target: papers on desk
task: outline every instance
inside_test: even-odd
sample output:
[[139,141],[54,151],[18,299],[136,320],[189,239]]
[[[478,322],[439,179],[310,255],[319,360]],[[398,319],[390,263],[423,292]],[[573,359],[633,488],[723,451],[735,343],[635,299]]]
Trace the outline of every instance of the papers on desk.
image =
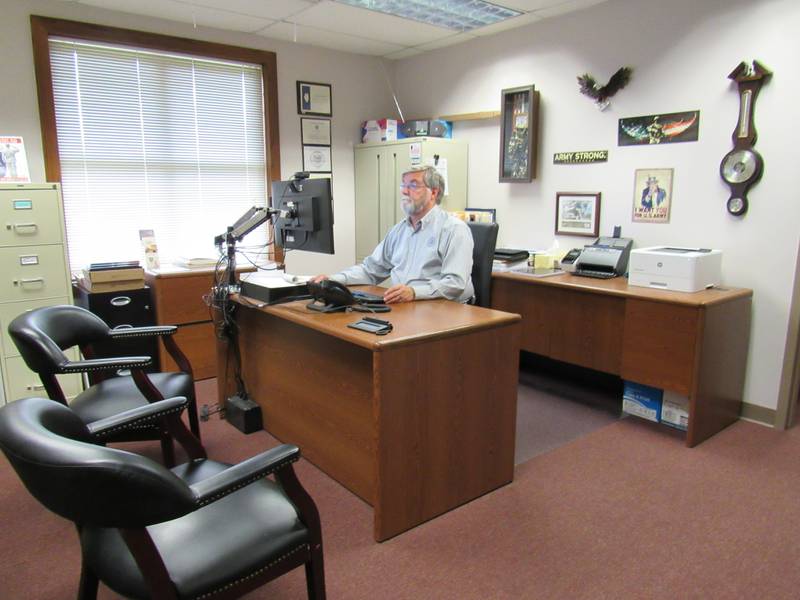
[[527,266],[527,258],[511,262],[503,260],[497,259],[493,260],[492,271],[495,272],[506,272],[518,268],[522,267]]
[[173,264],[186,268],[203,268],[214,267],[219,260],[218,258],[204,257],[185,257],[181,256],[173,260]]
[[545,277],[562,274],[565,271],[555,268],[537,268],[531,267],[527,266],[512,269],[511,272],[532,277]]

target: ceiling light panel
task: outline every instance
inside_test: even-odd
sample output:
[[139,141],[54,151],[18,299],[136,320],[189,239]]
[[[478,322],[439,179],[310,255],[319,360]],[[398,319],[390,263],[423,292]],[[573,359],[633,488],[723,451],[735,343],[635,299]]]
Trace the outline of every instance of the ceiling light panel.
[[502,21],[520,15],[520,12],[480,0],[335,0],[336,2],[392,15],[421,22],[440,27],[460,31],[467,31]]

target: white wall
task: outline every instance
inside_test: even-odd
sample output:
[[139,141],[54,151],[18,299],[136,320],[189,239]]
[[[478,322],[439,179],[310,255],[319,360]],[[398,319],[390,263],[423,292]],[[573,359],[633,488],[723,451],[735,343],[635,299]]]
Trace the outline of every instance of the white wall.
[[[469,206],[497,208],[501,245],[546,249],[554,239],[556,191],[602,191],[601,233],[609,235],[615,224],[640,247],[665,244],[722,248],[724,284],[754,289],[752,332],[744,401],[775,409],[800,230],[800,204],[796,191],[799,78],[798,73],[800,4],[793,0],[747,1],[739,0],[614,0],[587,10],[401,61],[394,71],[402,109],[408,118],[500,109],[500,89],[534,83],[541,93],[538,177],[532,184],[498,184],[499,119],[456,123],[454,135],[470,141]],[[766,161],[763,179],[749,194],[750,210],[744,218],[730,217],[724,207],[729,194],[718,173],[720,160],[729,149],[738,113],[738,96],[727,76],[740,61],[756,58],[776,74],[763,89],[756,105],[757,148]],[[667,145],[617,147],[617,118],[696,109],[701,111],[699,142]],[[631,223],[634,169],[651,167],[674,167],[673,204],[670,224]],[[579,94],[575,77],[587,71],[603,82],[623,64],[634,68],[632,82],[613,99],[610,109],[599,112],[591,100]],[[580,166],[552,165],[555,151],[610,149],[609,163]],[[560,247],[583,246],[585,238],[559,237]]]
[[[0,109],[0,134],[23,135],[33,181],[43,181],[45,176],[31,43],[29,16],[34,14],[216,42],[276,52],[277,58],[282,178],[302,169],[300,138],[300,119],[296,107],[296,80],[331,83],[333,87],[332,150],[336,256],[299,252],[289,253],[286,267],[294,273],[332,272],[352,264],[355,256],[354,219],[353,145],[360,141],[361,120],[380,117],[388,113],[393,105],[384,70],[378,59],[232,32],[188,25],[170,21],[137,16],[60,1],[0,0],[0,56],[0,79],[2,90]],[[221,232],[230,223],[219,223]]]

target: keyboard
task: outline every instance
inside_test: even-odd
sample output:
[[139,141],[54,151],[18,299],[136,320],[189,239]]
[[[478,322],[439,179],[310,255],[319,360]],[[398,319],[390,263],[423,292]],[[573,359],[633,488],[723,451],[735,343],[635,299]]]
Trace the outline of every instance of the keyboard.
[[616,277],[616,273],[605,271],[600,271],[585,269],[580,269],[575,272],[575,275],[577,275],[595,278],[602,279],[610,279]]
[[382,296],[373,294],[367,292],[356,290],[351,290],[352,295],[359,303],[366,304],[385,304],[384,298]]

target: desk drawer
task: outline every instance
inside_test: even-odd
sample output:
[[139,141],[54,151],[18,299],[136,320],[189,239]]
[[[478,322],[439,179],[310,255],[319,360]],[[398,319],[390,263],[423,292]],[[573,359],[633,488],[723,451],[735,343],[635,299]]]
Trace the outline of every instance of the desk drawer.
[[83,307],[101,318],[112,328],[122,325],[133,326],[147,326],[156,324],[155,316],[150,297],[150,288],[145,288],[111,292],[90,292],[79,286],[74,286],[73,291],[76,305]]
[[687,396],[692,393],[692,384],[698,340],[702,339],[699,332],[699,311],[695,308],[660,302],[629,299],[626,304],[625,326],[621,376],[625,379],[668,390]]
[[0,302],[30,300],[51,297],[61,297],[69,294],[65,272],[66,268],[62,245],[45,245],[39,246],[0,248],[0,272],[2,276],[0,283]]
[[24,246],[62,243],[62,236],[60,207],[55,189],[11,189],[0,190],[0,246]]
[[[181,350],[186,356],[190,362],[195,380],[201,380],[216,377],[216,339],[214,333],[214,327],[211,322],[180,326],[175,336],[175,340]],[[161,370],[174,372],[179,370],[176,364],[165,350],[163,344],[159,344],[161,352]]]
[[213,273],[206,273],[198,275],[175,277],[163,277],[157,278],[154,289],[155,293],[157,316],[159,324],[170,325],[186,324],[207,321],[211,320],[209,308],[203,300],[203,296],[209,293],[213,284]]

